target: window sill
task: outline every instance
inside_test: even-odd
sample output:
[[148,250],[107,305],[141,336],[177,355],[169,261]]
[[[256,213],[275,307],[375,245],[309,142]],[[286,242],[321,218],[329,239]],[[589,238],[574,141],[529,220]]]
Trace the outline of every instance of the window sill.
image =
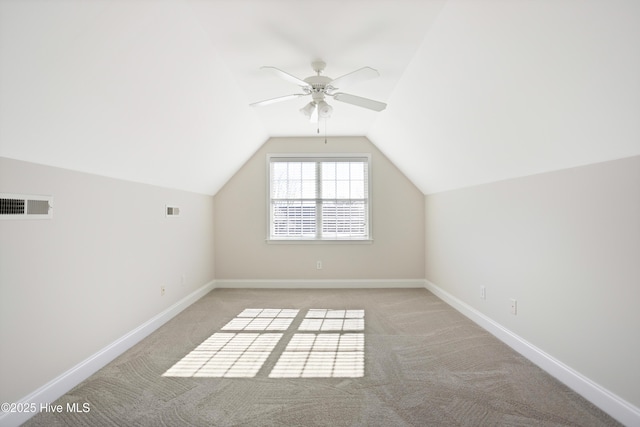
[[291,244],[295,245],[300,244],[337,244],[341,245],[344,244],[372,244],[374,239],[338,239],[334,240],[326,239],[266,239],[266,244]]

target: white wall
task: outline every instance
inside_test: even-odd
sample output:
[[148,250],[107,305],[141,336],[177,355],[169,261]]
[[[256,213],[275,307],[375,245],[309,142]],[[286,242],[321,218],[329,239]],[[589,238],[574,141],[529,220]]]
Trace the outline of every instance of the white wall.
[[[270,279],[340,280],[345,279],[424,279],[424,196],[368,139],[361,137],[330,137],[326,145],[323,138],[271,138],[261,148],[216,195],[216,276],[217,280]],[[344,152],[371,153],[373,244],[267,244],[267,217],[266,198],[267,184],[266,153],[287,153],[339,153]],[[316,260],[324,262],[322,270],[316,270]]]
[[[437,286],[591,380],[635,406],[640,408],[640,331],[640,198],[640,156],[601,163],[426,196],[426,278]],[[510,314],[509,298],[517,298],[518,310],[516,317]],[[486,300],[480,299],[480,286],[486,286]]]
[[[51,220],[2,220],[0,225],[0,402],[16,402],[153,317],[214,278],[213,197],[129,182],[7,159],[0,157],[0,192],[50,195],[54,196],[54,214]],[[164,204],[175,204],[181,208],[181,217],[165,218]],[[160,295],[160,285],[166,286],[165,296]]]

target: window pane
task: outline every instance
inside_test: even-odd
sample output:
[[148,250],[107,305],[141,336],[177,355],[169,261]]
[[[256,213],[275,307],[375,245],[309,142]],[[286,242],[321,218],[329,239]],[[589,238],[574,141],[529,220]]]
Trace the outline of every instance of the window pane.
[[337,181],[336,184],[336,198],[339,199],[349,199],[350,197],[350,188],[349,181],[344,180],[342,181]]
[[286,179],[287,175],[287,163],[277,162],[273,162],[275,163],[271,163],[271,179],[273,180],[277,180]]
[[322,175],[323,179],[331,180],[335,180],[336,172],[336,163],[334,162],[323,162],[322,165]]
[[364,199],[365,197],[365,188],[364,181],[351,181],[350,184],[350,197],[353,199]]
[[353,180],[364,180],[365,176],[364,175],[364,163],[360,162],[356,162],[358,163],[350,163],[350,179]]
[[336,179],[341,180],[348,180],[350,176],[350,170],[349,163],[345,162],[337,162],[336,165]]
[[315,180],[316,172],[315,163],[305,162],[273,162],[271,165],[271,197],[277,199],[295,199],[306,198],[311,199],[316,198],[316,187]]
[[316,197],[316,184],[314,180],[305,180],[303,181],[302,182],[302,188],[301,197],[304,199],[315,199]]
[[335,181],[329,180],[323,180],[322,185],[322,198],[325,199],[335,199],[336,197],[336,192]]
[[275,237],[313,237],[316,233],[316,207],[315,202],[287,201],[281,202],[272,202],[273,209],[272,214],[272,235]]
[[322,206],[322,217],[323,221],[322,228],[323,235],[326,237],[344,238],[351,237],[367,237],[366,214],[366,205],[362,202],[324,202]]
[[316,178],[316,163],[314,162],[303,162],[302,165],[302,179],[307,180],[315,180]]
[[287,188],[285,196],[285,198],[292,199],[300,199],[302,195],[301,182],[296,180],[289,180],[287,183]]
[[291,180],[298,180],[302,179],[302,163],[298,162],[289,162],[288,165],[288,179]]
[[288,181],[284,180],[275,180],[277,181],[272,181],[271,190],[271,197],[274,198],[286,198],[287,193]]

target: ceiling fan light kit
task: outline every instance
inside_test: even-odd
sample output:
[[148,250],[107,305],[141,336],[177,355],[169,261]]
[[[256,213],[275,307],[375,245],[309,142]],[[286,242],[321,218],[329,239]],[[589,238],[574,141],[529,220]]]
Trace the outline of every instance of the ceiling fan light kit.
[[332,113],[333,109],[326,101],[321,101],[317,103],[318,113],[320,118],[330,118]]
[[314,109],[315,109],[315,105],[313,101],[312,101],[299,110],[299,111],[307,117],[311,117],[311,115]]
[[325,96],[333,97],[334,100],[379,112],[387,108],[385,103],[358,96],[340,92],[335,92],[341,87],[379,77],[378,71],[370,67],[364,67],[335,79],[320,74],[327,65],[323,60],[312,61],[311,65],[316,75],[301,79],[275,67],[265,66],[260,68],[271,70],[282,79],[297,85],[302,89],[303,93],[291,94],[265,100],[250,104],[252,106],[265,106],[280,102],[305,96],[311,96],[313,100],[299,110],[304,115],[313,123],[317,123],[319,118],[324,119],[331,117],[333,107],[326,102]]

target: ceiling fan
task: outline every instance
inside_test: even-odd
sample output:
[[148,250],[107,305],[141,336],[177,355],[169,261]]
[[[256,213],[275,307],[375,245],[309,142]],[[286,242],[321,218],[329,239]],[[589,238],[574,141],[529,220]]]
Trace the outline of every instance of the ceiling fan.
[[275,67],[264,66],[260,69],[270,69],[283,79],[299,86],[302,92],[269,99],[249,104],[253,106],[264,106],[288,100],[311,95],[312,100],[299,111],[307,116],[312,123],[317,123],[319,118],[330,118],[333,109],[325,100],[326,95],[338,101],[379,112],[387,108],[385,103],[337,91],[341,87],[369,80],[379,76],[378,71],[370,67],[364,67],[334,79],[321,75],[326,65],[323,60],[312,61],[311,65],[316,75],[301,79]]

